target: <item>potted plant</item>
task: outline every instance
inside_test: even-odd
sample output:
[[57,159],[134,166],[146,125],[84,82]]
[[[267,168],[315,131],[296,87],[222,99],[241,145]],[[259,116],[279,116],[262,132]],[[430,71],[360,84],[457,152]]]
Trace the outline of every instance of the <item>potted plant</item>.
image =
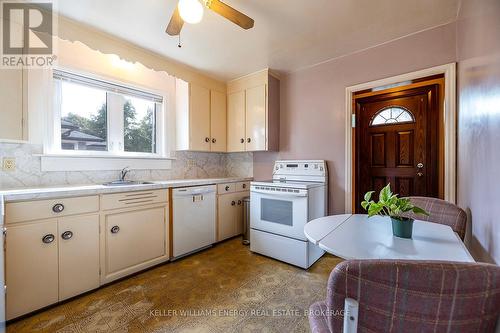
[[402,238],[411,238],[412,236],[413,223],[414,219],[410,218],[404,216],[404,213],[411,212],[423,215],[429,215],[425,210],[412,204],[408,198],[399,198],[397,194],[393,194],[390,187],[390,183],[380,191],[379,199],[378,203],[370,199],[375,191],[370,191],[365,194],[364,200],[360,205],[368,212],[368,216],[371,217],[376,215],[387,216],[391,217],[392,225],[393,235]]

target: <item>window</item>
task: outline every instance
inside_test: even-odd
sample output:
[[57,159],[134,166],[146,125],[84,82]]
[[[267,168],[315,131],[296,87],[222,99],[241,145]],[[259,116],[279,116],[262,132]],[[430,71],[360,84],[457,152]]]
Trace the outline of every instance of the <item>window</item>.
[[375,114],[370,122],[370,126],[375,126],[380,125],[400,123],[407,123],[414,122],[414,118],[411,112],[403,107],[392,106],[388,107],[382,109]]
[[60,116],[60,136],[54,139],[54,149],[66,153],[70,151],[75,154],[89,154],[94,153],[118,155],[155,155],[158,151],[160,126],[163,103],[162,97],[151,93],[58,70],[54,70],[55,106],[55,113]]

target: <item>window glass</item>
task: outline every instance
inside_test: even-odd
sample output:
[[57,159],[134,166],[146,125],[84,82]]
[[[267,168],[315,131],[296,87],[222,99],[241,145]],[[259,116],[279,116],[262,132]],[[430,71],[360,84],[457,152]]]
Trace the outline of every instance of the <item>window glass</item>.
[[61,149],[66,150],[79,150],[102,151],[107,151],[107,113],[106,92],[107,91],[69,82],[63,81],[61,84]]
[[275,223],[289,226],[293,226],[293,202],[291,201],[272,199],[261,198],[261,220]]
[[410,111],[404,108],[400,107],[389,107],[381,110],[376,113],[370,122],[370,126],[383,125],[388,124],[403,123],[414,122],[414,118]]
[[156,106],[155,102],[135,97],[125,96],[125,101],[123,106],[124,118],[124,148],[126,152],[156,153],[156,148],[155,141],[156,135],[156,123],[155,125],[156,114],[155,110]]

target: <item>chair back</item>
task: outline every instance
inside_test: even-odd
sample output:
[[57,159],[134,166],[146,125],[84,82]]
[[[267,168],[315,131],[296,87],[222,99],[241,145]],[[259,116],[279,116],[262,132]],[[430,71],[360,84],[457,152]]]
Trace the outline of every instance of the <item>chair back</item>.
[[[321,302],[328,311],[324,313],[336,314],[344,310],[344,298],[352,298],[359,301],[358,332],[494,332],[500,312],[500,267],[488,264],[426,261],[376,260],[350,260],[341,263],[335,267],[329,278],[326,302]],[[343,325],[343,315],[330,315],[325,319],[331,332],[341,332]]]
[[424,209],[430,214],[429,216],[421,215],[416,215],[412,213],[406,213],[405,216],[419,220],[448,225],[457,233],[462,240],[464,240],[467,220],[467,216],[464,210],[459,207],[458,206],[447,201],[436,198],[426,197],[408,197],[413,204]]

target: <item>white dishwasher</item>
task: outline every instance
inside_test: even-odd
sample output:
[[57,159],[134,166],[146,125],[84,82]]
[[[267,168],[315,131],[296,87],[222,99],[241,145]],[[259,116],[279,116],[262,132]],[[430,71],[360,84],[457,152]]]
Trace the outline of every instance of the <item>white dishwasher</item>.
[[173,258],[175,259],[212,245],[216,240],[216,185],[202,186],[173,189],[173,196]]

